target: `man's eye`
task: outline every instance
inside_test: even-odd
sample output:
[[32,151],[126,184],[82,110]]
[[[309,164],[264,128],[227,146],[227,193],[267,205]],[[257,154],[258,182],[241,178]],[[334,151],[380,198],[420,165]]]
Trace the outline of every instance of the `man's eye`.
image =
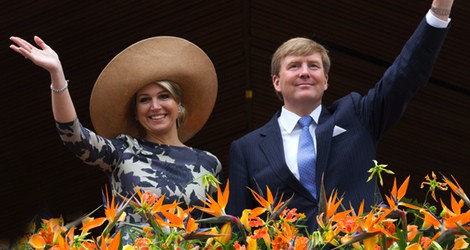
[[300,66],[296,64],[293,64],[288,67],[289,68],[297,68]]

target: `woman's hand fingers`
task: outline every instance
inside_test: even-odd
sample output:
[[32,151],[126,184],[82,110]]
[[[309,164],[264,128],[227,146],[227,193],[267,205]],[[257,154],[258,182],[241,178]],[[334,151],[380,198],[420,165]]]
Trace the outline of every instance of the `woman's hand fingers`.
[[14,44],[10,45],[10,48],[16,52],[22,55],[26,58],[30,60],[37,65],[49,71],[56,69],[60,66],[60,62],[58,56],[42,39],[37,36],[34,37],[34,41],[37,46],[34,46],[25,40],[19,37],[12,36],[10,39]]
[[10,48],[16,52],[22,54],[24,57],[29,58],[32,50],[35,49],[33,48],[35,47],[25,40],[21,38],[12,36],[10,39],[14,44],[10,45]]

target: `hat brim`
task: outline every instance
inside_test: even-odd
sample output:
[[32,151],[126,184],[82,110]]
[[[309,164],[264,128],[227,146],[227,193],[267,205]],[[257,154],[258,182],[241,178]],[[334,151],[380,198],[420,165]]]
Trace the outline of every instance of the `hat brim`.
[[217,78],[215,69],[209,57],[197,46],[183,38],[168,36],[158,36],[139,41],[126,48],[113,58],[103,70],[96,81],[91,94],[90,103],[90,117],[96,133],[107,138],[113,138],[121,134],[127,134],[135,137],[139,136],[139,126],[135,119],[134,111],[130,108],[136,92],[147,84],[161,80],[169,80],[178,84],[182,90],[182,103],[187,112],[187,119],[185,124],[177,129],[179,138],[182,142],[187,141],[201,129],[208,119],[215,104],[217,93]]

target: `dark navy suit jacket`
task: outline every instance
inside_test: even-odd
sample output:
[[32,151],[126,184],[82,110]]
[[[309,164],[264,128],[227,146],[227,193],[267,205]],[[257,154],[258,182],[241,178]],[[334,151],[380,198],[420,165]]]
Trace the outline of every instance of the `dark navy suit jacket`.
[[[369,176],[368,170],[374,166],[373,162],[376,158],[376,145],[386,130],[400,119],[407,105],[418,90],[428,82],[436,59],[449,28],[439,29],[431,26],[423,19],[394,62],[386,71],[383,76],[369,92],[363,96],[354,92],[336,101],[329,107],[323,106],[316,131],[317,148],[316,181],[318,192],[320,188],[321,178],[324,174],[324,184],[327,197],[335,188],[344,198],[343,203],[348,209],[350,202],[356,209],[363,200],[366,208],[378,202],[373,193],[379,190],[375,181],[366,182]],[[258,190],[258,185],[264,193],[267,185],[273,193],[283,194],[285,199],[295,194],[288,208],[296,208],[307,215],[307,222],[309,231],[316,229],[316,217],[318,210],[318,202],[294,176],[286,164],[278,119],[279,111],[267,124],[234,141],[230,147],[229,167],[230,195],[227,213],[240,216],[243,209],[260,206],[246,187]],[[346,130],[336,135],[339,128]]]

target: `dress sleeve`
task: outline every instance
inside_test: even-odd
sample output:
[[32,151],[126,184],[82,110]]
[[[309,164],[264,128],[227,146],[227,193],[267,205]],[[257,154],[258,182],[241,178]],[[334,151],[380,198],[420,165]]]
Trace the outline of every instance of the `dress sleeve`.
[[106,172],[111,172],[119,161],[122,150],[119,150],[125,147],[125,142],[118,139],[108,139],[100,136],[88,129],[82,126],[82,125],[77,118],[73,121],[68,123],[62,123],[56,122],[56,126],[60,137],[64,145],[86,164],[96,166]]

